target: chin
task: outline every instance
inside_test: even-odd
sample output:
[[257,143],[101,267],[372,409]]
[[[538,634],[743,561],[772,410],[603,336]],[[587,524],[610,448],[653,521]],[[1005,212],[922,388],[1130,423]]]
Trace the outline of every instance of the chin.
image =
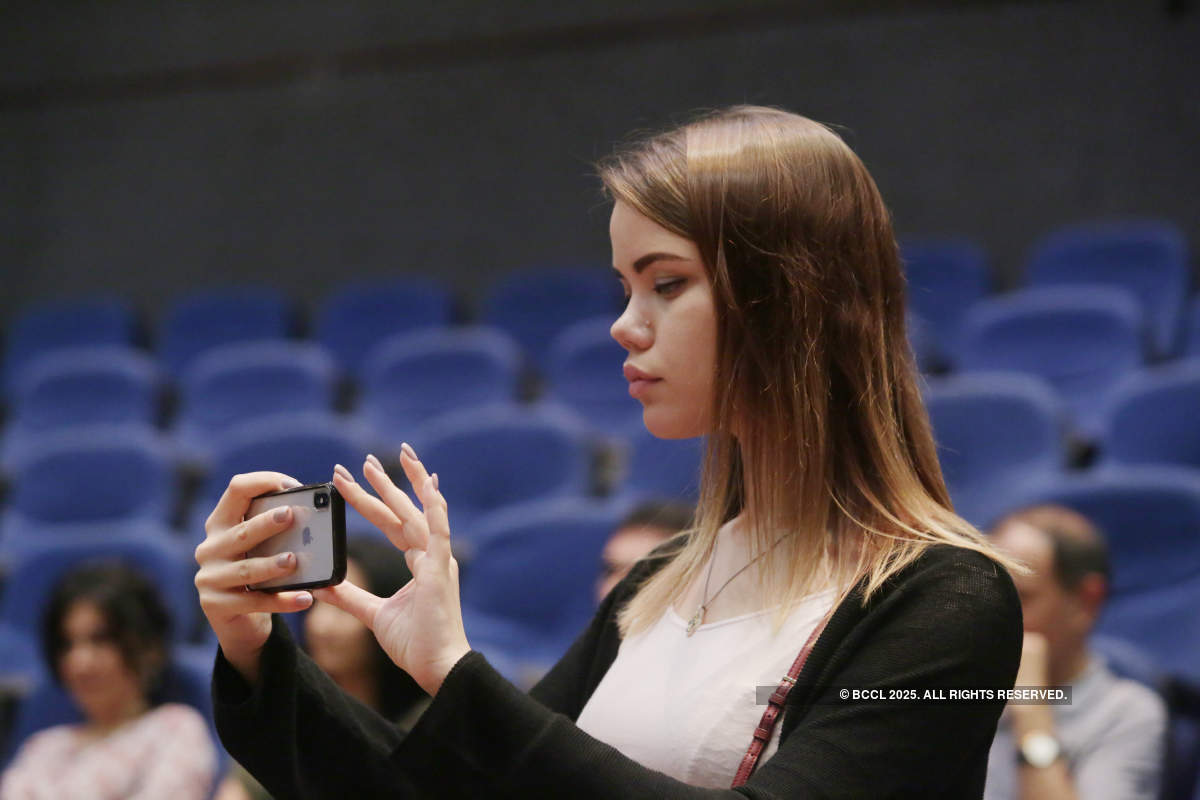
[[643,409],[643,423],[648,432],[656,438],[665,439],[688,439],[703,436],[708,432],[706,427],[697,420],[689,420],[676,413],[669,413],[662,409],[656,409],[648,406]]

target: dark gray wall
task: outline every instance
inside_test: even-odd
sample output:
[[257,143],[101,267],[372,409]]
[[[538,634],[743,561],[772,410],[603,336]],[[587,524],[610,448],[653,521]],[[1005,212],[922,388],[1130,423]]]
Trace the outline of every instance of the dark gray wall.
[[[1200,245],[1200,104],[1197,93],[1200,14],[1169,17],[1157,2],[985,4],[964,10],[924,8],[851,15],[814,2],[812,13],[763,13],[756,24],[705,24],[695,2],[660,0],[486,4],[459,0],[427,5],[381,1],[309,3],[29,3],[8,8],[0,40],[0,261],[7,279],[0,312],[69,290],[124,292],[151,309],[187,288],[236,281],[286,282],[307,302],[347,275],[421,271],[456,281],[472,296],[502,271],[545,262],[607,261],[606,215],[588,164],[633,128],[662,125],[694,109],[746,101],[780,105],[840,126],[875,175],[903,233],[961,233],[980,239],[1010,283],[1031,241],[1059,224],[1104,216],[1147,215],[1172,218]],[[256,81],[253,62],[208,88],[103,94],[116,76],[171,76],[171,70],[261,60],[281,53],[312,54],[433,41],[440,47],[381,69]],[[605,33],[607,20],[659,19],[626,35]],[[83,93],[54,94],[62,78],[76,81]],[[733,2],[709,2],[701,8],[729,10]]]

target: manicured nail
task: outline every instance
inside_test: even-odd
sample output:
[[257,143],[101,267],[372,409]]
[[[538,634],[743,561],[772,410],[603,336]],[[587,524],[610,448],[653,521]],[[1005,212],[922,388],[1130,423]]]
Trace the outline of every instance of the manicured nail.
[[289,552],[277,555],[276,560],[277,567],[285,567],[289,566],[293,558],[293,554]]
[[287,489],[296,488],[302,486],[300,482],[293,478],[288,477],[281,481],[281,489]]
[[334,472],[348,482],[355,483],[354,479],[351,473],[341,464],[335,464]]
[[438,477],[437,473],[433,473],[431,477],[432,477],[432,484],[435,491],[439,490],[439,486]]
[[382,464],[377,457],[372,454],[368,454],[366,458],[369,463],[370,463],[380,471],[384,471]]
[[279,523],[286,522],[290,517],[292,512],[290,506],[283,506],[276,509],[273,514],[273,520]]
[[296,599],[296,605],[300,608],[307,608],[312,604],[313,598],[311,594],[307,592],[301,592]]
[[414,450],[409,444],[405,442],[401,446],[402,453],[408,457],[413,460],[419,460]]

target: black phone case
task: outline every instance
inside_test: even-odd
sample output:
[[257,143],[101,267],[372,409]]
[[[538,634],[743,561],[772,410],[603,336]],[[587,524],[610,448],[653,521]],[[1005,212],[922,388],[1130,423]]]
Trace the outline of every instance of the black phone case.
[[345,503],[343,498],[331,482],[296,487],[289,489],[270,492],[257,496],[253,499],[297,493],[319,489],[328,490],[330,497],[330,510],[332,517],[332,527],[333,571],[328,579],[276,586],[258,588],[254,590],[275,593],[289,591],[320,588],[339,584],[344,580],[347,568],[345,519]]

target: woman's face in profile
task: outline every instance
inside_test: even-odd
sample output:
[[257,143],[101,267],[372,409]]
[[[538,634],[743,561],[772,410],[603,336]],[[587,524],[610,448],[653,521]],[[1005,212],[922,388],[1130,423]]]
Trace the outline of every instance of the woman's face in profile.
[[696,243],[661,227],[620,200],[615,204],[610,223],[613,263],[628,299],[627,307],[611,328],[612,337],[629,352],[625,363],[625,378],[630,381],[630,393],[643,404],[643,418],[646,428],[658,438],[688,438],[703,435],[712,428],[711,404],[716,348],[716,315],[712,292]]
[[[353,616],[328,603],[316,602],[305,618],[305,637],[307,650],[315,662],[328,674],[335,677],[349,673],[355,673],[371,669],[371,658],[373,638],[369,630]],[[352,559],[347,560],[346,580],[365,588],[369,584],[361,567]]]
[[145,687],[139,674],[126,660],[117,643],[106,617],[99,607],[89,602],[81,601],[71,606],[62,619],[64,646],[59,661],[59,673],[64,686],[92,723],[107,724],[128,715],[131,710],[146,703]]

